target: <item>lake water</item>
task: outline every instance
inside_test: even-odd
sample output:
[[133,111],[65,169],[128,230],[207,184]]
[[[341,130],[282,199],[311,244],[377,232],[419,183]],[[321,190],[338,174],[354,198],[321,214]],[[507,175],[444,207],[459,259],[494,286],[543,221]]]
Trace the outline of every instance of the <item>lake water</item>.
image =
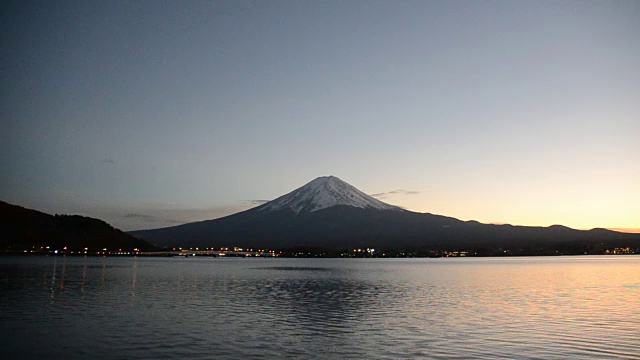
[[640,359],[640,256],[572,257],[425,259],[240,259],[194,258],[0,257],[0,359],[145,359],[168,358],[214,359],[316,358],[320,359],[373,358],[493,359],[498,358],[538,359]]

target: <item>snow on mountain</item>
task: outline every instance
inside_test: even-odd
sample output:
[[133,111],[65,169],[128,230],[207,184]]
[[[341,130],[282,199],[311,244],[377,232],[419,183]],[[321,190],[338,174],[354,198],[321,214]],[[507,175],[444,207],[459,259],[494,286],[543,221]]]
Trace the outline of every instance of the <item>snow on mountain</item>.
[[297,214],[301,212],[312,212],[340,205],[362,208],[371,208],[381,210],[391,210],[404,211],[401,208],[387,204],[372,197],[362,192],[351,185],[334,176],[327,176],[317,178],[303,186],[291,192],[265,204],[256,209],[259,211],[274,211],[286,209],[290,209]]

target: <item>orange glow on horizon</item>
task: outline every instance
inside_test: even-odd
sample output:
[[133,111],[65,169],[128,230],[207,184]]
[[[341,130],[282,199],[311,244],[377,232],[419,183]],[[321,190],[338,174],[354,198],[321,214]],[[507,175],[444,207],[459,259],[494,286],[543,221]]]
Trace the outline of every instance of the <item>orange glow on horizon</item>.
[[620,232],[631,233],[640,233],[640,228],[608,228],[608,230],[616,231]]
[[625,233],[640,233],[638,221],[640,213],[634,202],[605,198],[597,201],[569,199],[564,202],[553,201],[545,199],[536,200],[528,195],[521,193],[503,198],[497,198],[485,197],[477,194],[469,202],[466,196],[447,196],[447,194],[429,193],[416,195],[411,197],[403,196],[389,196],[382,200],[391,204],[401,206],[408,210],[422,213],[426,212],[439,215],[450,216],[464,221],[473,220],[488,224],[508,224],[520,226],[547,227],[553,225],[561,225],[580,230],[589,230],[595,228],[602,228]]

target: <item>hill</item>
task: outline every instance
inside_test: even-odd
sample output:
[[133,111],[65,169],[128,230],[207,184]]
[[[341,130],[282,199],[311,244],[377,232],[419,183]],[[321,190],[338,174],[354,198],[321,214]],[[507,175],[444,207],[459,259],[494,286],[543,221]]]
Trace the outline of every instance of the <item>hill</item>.
[[87,248],[91,251],[98,251],[105,248],[112,250],[132,251],[137,248],[142,251],[158,249],[144,240],[138,239],[132,236],[112,227],[105,222],[97,219],[75,215],[52,215],[10,204],[0,201],[0,227],[2,234],[0,242],[0,249],[13,251],[46,248],[63,250],[66,246],[69,251],[80,251]]

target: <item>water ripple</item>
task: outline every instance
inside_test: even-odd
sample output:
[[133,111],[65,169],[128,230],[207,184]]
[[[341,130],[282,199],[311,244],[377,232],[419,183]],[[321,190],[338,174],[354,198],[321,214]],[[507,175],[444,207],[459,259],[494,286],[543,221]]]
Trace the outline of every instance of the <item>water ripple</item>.
[[227,359],[304,358],[315,359],[356,358],[396,359],[407,358],[454,359],[639,359],[640,349],[640,300],[637,294],[637,275],[640,271],[640,257],[608,258],[551,258],[376,260],[214,259],[78,258],[52,257],[48,258],[0,258],[0,325],[3,332],[0,356],[4,359],[78,358],[117,358],[140,359],[162,358]]

